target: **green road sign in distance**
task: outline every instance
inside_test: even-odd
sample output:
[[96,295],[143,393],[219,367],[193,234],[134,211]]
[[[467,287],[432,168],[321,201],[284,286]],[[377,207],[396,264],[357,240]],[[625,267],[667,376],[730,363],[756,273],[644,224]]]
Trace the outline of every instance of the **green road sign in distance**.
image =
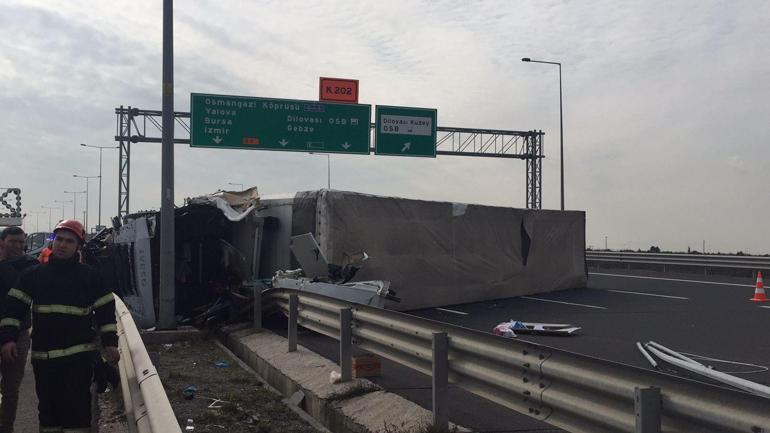
[[191,147],[231,148],[357,154],[369,154],[371,106],[362,104],[347,104],[294,100],[202,94],[192,93],[191,98],[191,128],[190,137]]
[[389,155],[427,157],[436,157],[436,139],[437,109],[383,106],[376,106],[375,115],[376,120],[375,153],[379,155]]

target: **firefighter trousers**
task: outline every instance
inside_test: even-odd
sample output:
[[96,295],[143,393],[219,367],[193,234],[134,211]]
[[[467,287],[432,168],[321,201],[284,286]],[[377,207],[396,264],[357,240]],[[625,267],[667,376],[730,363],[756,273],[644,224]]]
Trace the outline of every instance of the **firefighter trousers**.
[[95,352],[81,352],[73,355],[50,359],[33,359],[32,363],[36,385],[36,392],[38,397],[39,423],[41,432],[89,433],[91,425],[91,389]]
[[28,357],[30,345],[30,332],[28,328],[20,331],[17,342],[17,351],[18,355],[16,360],[12,362],[4,361],[0,361],[0,374],[2,374],[2,378],[0,378],[0,393],[2,393],[2,398],[0,402],[0,433],[13,433],[18,403],[19,391]]

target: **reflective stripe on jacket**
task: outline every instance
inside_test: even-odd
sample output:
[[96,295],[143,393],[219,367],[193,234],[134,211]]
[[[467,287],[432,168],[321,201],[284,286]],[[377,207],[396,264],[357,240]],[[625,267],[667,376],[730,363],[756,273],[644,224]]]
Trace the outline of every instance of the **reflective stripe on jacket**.
[[4,301],[5,307],[3,316],[0,320],[0,344],[16,339],[19,331],[18,321],[31,311],[35,326],[32,335],[32,358],[38,360],[52,359],[96,349],[93,343],[96,334],[100,336],[102,345],[117,346],[114,294],[103,287],[101,278],[97,271],[89,265],[81,264],[75,259],[63,261],[52,258],[48,264],[35,266],[23,272],[16,286],[10,289]]

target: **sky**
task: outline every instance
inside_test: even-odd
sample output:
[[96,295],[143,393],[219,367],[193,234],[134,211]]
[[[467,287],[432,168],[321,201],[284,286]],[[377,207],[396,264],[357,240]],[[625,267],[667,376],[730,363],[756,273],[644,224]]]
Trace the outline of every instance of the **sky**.
[[[437,108],[439,126],[544,131],[543,209],[559,209],[559,79],[557,66],[520,62],[522,57],[562,63],[566,209],[586,211],[586,242],[588,247],[646,249],[653,245],[669,250],[701,249],[705,240],[706,251],[770,253],[770,206],[767,177],[770,164],[770,1],[624,1],[214,1],[175,1],[174,20],[174,86],[176,111],[189,111],[190,92],[308,100],[317,99],[320,76],[359,79],[362,104]],[[0,187],[20,187],[27,230],[48,229],[49,207],[53,221],[73,214],[71,191],[85,191],[87,180],[73,177],[99,175],[99,151],[78,145],[115,146],[116,106],[161,110],[162,54],[162,0],[102,1],[3,0],[0,34]],[[348,155],[330,156],[332,189],[417,199],[526,207],[525,162],[519,160],[446,156],[433,159]],[[324,155],[245,150],[192,148],[175,146],[175,202],[224,189],[255,186],[265,195],[324,188],[327,181],[327,161]],[[160,208],[160,144],[140,143],[131,147],[130,212]],[[117,214],[118,150],[103,150],[102,223]],[[97,221],[98,178],[89,183],[89,223]],[[84,210],[85,194],[76,195],[79,215]]]

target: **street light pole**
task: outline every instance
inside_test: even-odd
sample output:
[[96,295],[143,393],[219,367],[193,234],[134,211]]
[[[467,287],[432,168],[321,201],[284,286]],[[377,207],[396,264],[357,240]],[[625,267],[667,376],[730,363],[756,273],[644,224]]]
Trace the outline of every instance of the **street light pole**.
[[64,218],[64,203],[72,203],[72,200],[54,200],[54,202],[62,204],[61,205],[61,209],[62,211],[61,216],[61,220],[65,219]]
[[80,178],[84,178],[86,181],[86,208],[85,219],[84,217],[86,230],[88,232],[90,207],[89,206],[89,180],[93,178],[99,178],[101,182],[101,175],[97,176],[85,176],[74,174],[73,173],[73,177]]
[[86,193],[86,191],[64,191],[64,193],[69,193],[73,194],[73,219],[76,219],[77,211],[77,207],[76,209],[77,203],[77,194],[84,193]]
[[101,212],[102,208],[102,151],[105,149],[116,149],[120,146],[99,146],[89,145],[82,143],[79,146],[95,148],[99,149],[99,193],[98,216],[98,225],[101,226],[102,224]]
[[52,209],[58,209],[58,207],[55,207],[42,205],[41,207],[49,210],[49,219],[48,232],[52,231],[51,230],[52,225],[51,220],[51,213]]
[[61,204],[61,219],[64,219],[64,203],[72,203],[72,200],[54,200],[54,203],[58,203]]
[[176,329],[175,308],[175,235],[174,192],[174,131],[175,123],[174,119],[173,22],[173,0],[163,0],[163,23],[162,32],[163,38],[162,61],[162,126],[161,171],[160,255],[159,296],[158,295],[159,311],[158,329]]
[[[34,232],[38,232],[39,230],[39,217],[42,212],[28,212],[35,215],[36,217],[36,223]],[[29,230],[28,226],[27,229],[28,230]]]
[[565,210],[564,195],[564,159],[563,142],[564,144],[563,135],[563,106],[562,83],[562,66],[560,62],[556,62],[533,60],[527,57],[520,59],[524,62],[540,63],[557,65],[559,70],[559,91],[560,125],[560,168],[561,190],[561,210]]

